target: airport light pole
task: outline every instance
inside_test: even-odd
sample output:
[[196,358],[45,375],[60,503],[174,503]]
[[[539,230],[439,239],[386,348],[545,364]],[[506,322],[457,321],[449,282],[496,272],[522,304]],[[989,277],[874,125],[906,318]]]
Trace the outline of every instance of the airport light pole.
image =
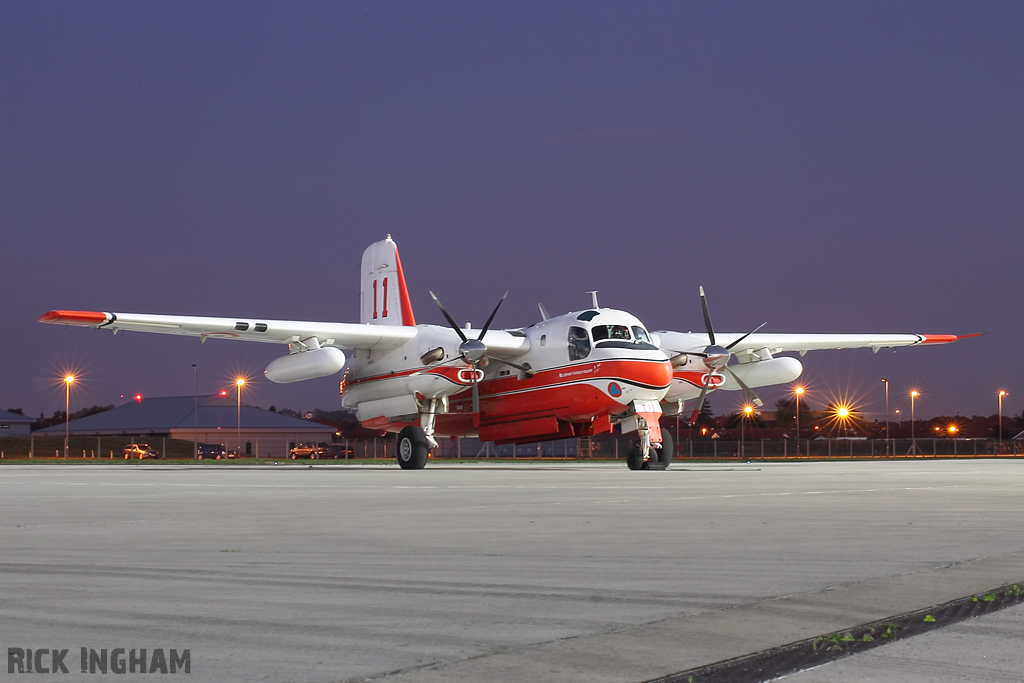
[[915,399],[920,395],[917,390],[913,390],[910,392],[912,411],[911,427],[912,435],[912,441],[911,452],[916,456],[917,454],[915,432]]
[[743,407],[743,412],[741,416],[741,444],[740,455],[741,459],[745,458],[745,435],[744,433],[745,423],[747,419],[753,412],[753,407],[748,404]]
[[245,379],[243,378],[236,379],[237,395],[237,422],[236,435],[237,449],[236,457],[241,459],[241,452],[242,450],[240,432],[240,404],[241,390],[245,383]]
[[67,460],[69,447],[69,405],[70,387],[75,379],[73,375],[68,374],[64,377],[64,381],[66,389],[66,409],[65,413],[66,421],[66,429],[64,447],[64,459]]
[[889,384],[887,378],[882,378],[881,381],[885,386],[885,409],[886,423],[885,427],[886,431],[886,455],[890,456],[889,413]]
[[197,364],[192,364],[194,372],[194,441],[193,456],[194,460],[198,458],[198,397],[197,368]]
[[1002,441],[1002,405],[1003,397],[1009,394],[1004,390],[1000,390],[998,393],[998,402],[999,431],[998,433],[1000,446]]
[[800,399],[805,390],[803,386],[797,386],[794,391],[796,402],[796,457],[800,456]]

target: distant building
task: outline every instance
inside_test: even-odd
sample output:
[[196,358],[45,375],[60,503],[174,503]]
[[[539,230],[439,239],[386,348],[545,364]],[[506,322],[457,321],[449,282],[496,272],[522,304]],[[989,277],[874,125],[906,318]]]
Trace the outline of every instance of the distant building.
[[0,410],[0,438],[4,437],[21,436],[29,436],[31,425],[35,420],[32,418],[21,414]]
[[[198,432],[198,443],[224,444],[228,448],[256,457],[286,458],[290,446],[304,441],[330,441],[335,430],[332,426],[288,416],[245,405],[241,407],[241,442],[238,438],[238,416],[235,398],[200,396],[196,413],[194,396],[180,397],[148,398],[131,402],[114,409],[71,421],[68,426],[70,434],[80,436],[117,436],[160,437],[191,441]],[[60,424],[34,432],[39,435],[64,435],[66,425]]]

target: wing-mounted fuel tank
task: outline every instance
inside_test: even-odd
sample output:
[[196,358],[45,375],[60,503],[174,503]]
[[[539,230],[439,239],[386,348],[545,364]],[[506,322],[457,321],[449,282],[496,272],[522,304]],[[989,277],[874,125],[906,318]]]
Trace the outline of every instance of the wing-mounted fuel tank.
[[321,347],[317,338],[313,337],[302,341],[296,341],[289,344],[291,353],[287,356],[276,359],[267,366],[264,373],[268,380],[278,383],[288,383],[333,375],[344,367],[347,358],[341,350],[333,347]]
[[[795,380],[802,372],[802,363],[795,358],[787,357],[778,357],[759,361],[746,363],[739,363],[728,366],[731,371],[750,387],[759,387],[786,383]],[[725,380],[719,388],[732,391],[742,390],[734,378],[725,373],[724,376]]]

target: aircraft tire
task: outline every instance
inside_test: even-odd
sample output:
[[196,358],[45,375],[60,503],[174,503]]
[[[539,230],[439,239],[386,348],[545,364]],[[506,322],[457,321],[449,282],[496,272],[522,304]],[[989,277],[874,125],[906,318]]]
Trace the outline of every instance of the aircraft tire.
[[638,444],[633,444],[630,449],[627,455],[627,467],[631,470],[639,470],[643,469],[645,464],[643,460],[642,452]]
[[429,446],[424,431],[420,426],[411,425],[404,428],[398,435],[396,453],[396,459],[401,469],[424,469],[428,458]]
[[671,464],[675,451],[674,439],[666,429],[662,429],[662,448],[658,450],[658,459],[666,468]]

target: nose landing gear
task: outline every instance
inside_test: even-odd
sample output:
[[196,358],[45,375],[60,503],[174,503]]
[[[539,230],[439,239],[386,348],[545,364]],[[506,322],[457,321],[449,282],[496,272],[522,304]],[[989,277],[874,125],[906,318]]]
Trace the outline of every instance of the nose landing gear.
[[673,439],[666,429],[661,431],[662,439],[661,443],[651,443],[646,422],[643,422],[638,431],[639,440],[631,447],[627,457],[627,465],[630,470],[662,470],[667,469],[673,458],[675,448]]

